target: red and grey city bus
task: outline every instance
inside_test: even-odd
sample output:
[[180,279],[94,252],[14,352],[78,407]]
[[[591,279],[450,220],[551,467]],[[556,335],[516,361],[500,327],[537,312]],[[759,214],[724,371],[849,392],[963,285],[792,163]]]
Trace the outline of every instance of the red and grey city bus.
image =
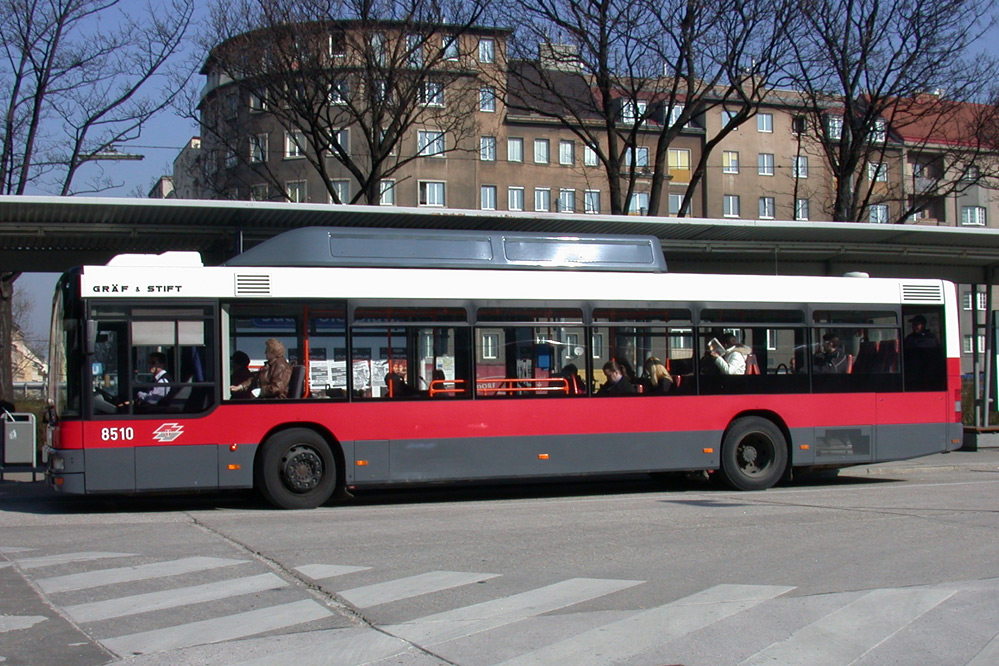
[[[318,507],[339,490],[407,483],[545,479],[572,476],[707,470],[739,490],[764,490],[806,468],[831,468],[915,457],[958,448],[961,438],[957,309],[953,284],[935,279],[670,274],[656,237],[566,236],[527,233],[323,228],[302,228],[273,237],[220,266],[203,266],[197,253],[118,256],[105,266],[85,266],[62,275],[55,295],[50,354],[52,411],[47,476],[54,488],[72,494],[257,488],[272,504],[287,508]],[[233,392],[233,357],[248,359],[250,373],[263,368],[268,340],[280,341],[291,369],[286,399]],[[724,375],[709,346],[720,340],[737,341],[741,372]],[[613,360],[635,389],[627,394],[604,395],[605,366]],[[667,368],[671,381],[666,391],[646,387],[643,369],[652,358]],[[840,350],[837,364],[816,365],[817,353],[830,341]],[[149,367],[151,354],[164,368]]]

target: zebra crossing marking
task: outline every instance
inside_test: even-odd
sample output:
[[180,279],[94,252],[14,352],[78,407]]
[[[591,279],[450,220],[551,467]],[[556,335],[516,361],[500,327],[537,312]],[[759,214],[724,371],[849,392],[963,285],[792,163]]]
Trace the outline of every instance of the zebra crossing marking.
[[643,581],[575,578],[533,590],[420,618],[409,622],[382,627],[386,632],[417,644],[428,645],[464,637],[503,626],[531,617],[620,591],[643,583]]
[[49,618],[44,616],[16,616],[0,615],[0,633],[29,628]]
[[232,640],[326,618],[333,614],[329,609],[312,600],[304,600],[286,604],[159,629],[100,640],[104,647],[119,655],[146,654]]
[[229,598],[247,594],[286,587],[288,583],[273,573],[266,573],[260,575],[227,580],[187,587],[172,589],[68,606],[63,608],[71,618],[79,623],[91,622]]
[[741,585],[722,584],[653,609],[643,611],[503,662],[500,666],[548,665],[555,663],[570,663],[574,666],[600,665],[626,658],[668,642],[777,597],[795,588],[785,586]]
[[477,583],[497,577],[500,574],[455,572],[447,571],[434,571],[377,584],[360,587],[338,592],[338,595],[357,607],[365,608],[470,584]]
[[321,580],[356,572],[370,570],[372,567],[316,564],[311,564],[295,567],[295,570],[314,580]]
[[87,552],[69,553],[29,558],[17,559],[16,562],[21,569],[31,569],[63,564],[94,561],[104,559],[137,556],[133,553],[122,553],[89,551]]
[[871,592],[795,632],[785,640],[774,643],[741,663],[747,666],[758,666],[777,663],[783,666],[839,666],[853,662],[892,635],[953,595],[957,591],[944,589],[879,589]]
[[145,580],[201,571],[244,563],[249,560],[240,560],[209,557],[191,557],[181,559],[136,566],[98,570],[41,579],[37,581],[40,589],[48,594],[86,589],[112,584]]

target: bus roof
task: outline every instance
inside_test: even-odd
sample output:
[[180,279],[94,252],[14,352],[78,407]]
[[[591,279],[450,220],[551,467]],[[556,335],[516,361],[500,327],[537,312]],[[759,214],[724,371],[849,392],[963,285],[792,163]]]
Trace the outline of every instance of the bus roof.
[[288,267],[389,267],[585,270],[666,273],[668,268],[658,239],[653,236],[589,235],[485,231],[357,228],[307,227],[282,233],[226,261],[225,266]]

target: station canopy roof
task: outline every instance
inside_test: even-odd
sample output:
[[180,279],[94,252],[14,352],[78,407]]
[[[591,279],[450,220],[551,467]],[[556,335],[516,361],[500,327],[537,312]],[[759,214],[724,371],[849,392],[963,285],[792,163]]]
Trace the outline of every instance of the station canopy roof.
[[999,229],[848,223],[729,219],[670,218],[552,213],[539,213],[237,201],[60,197],[0,196],[0,271],[61,271],[81,264],[103,264],[115,254],[191,250],[201,252],[205,264],[219,264],[258,243],[287,230],[310,226],[450,229],[589,234],[639,234],[659,237],[670,272],[753,273],[795,275],[835,275],[858,270],[877,276],[945,278],[963,283],[994,283],[999,262]]

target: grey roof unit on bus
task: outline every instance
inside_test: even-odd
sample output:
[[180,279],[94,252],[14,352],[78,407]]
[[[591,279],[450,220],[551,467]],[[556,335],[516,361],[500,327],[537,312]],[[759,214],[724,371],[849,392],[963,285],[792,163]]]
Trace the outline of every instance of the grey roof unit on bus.
[[667,268],[658,238],[651,236],[601,235],[563,235],[544,233],[358,228],[307,227],[286,232],[267,240],[227,261],[226,266],[375,267],[527,269],[559,269],[666,273]]

